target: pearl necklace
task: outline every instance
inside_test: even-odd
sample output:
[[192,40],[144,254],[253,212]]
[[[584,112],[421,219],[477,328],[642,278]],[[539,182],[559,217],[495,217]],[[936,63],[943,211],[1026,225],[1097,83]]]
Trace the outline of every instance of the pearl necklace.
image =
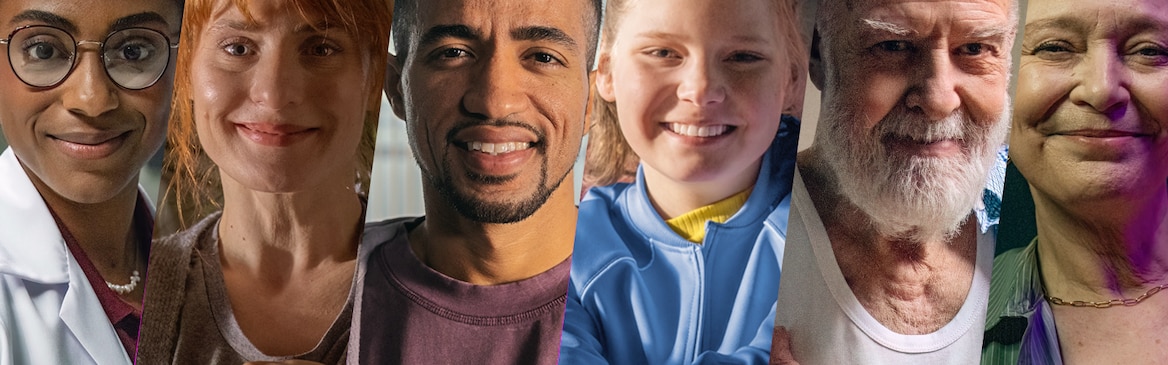
[[139,272],[136,270],[134,270],[130,278],[130,282],[127,284],[115,284],[105,281],[109,289],[120,295],[125,295],[134,291],[136,287],[140,280]]

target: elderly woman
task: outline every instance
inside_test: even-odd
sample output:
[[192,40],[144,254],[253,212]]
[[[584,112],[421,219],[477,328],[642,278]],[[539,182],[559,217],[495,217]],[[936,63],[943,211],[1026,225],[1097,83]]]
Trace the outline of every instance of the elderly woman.
[[151,267],[140,363],[238,364],[247,361],[306,360],[336,365],[345,361],[363,211],[357,176],[367,176],[382,77],[386,63],[391,5],[383,0],[346,1],[308,0],[201,0],[188,2],[176,78],[175,115],[171,128],[168,167],[173,174],[168,193],[182,203],[201,204],[190,197],[213,196],[220,192],[208,176],[219,175],[223,210],[210,214],[193,226],[156,242]]
[[182,13],[182,1],[166,0],[135,1],[5,0],[0,3],[0,19],[4,67],[0,67],[0,124],[10,146],[0,158],[0,364],[129,364],[134,355],[142,309],[142,284],[153,223],[151,206],[138,186],[138,171],[162,144],[172,88],[174,52]]
[[983,364],[1037,364],[1162,363],[1168,355],[1168,294],[1156,294],[1168,286],[1168,124],[1168,8],[1160,0],[1033,0],[1029,2],[1011,142],[1012,158],[1029,183],[1034,197],[1038,236],[1029,246],[1004,253],[995,260],[983,358]]

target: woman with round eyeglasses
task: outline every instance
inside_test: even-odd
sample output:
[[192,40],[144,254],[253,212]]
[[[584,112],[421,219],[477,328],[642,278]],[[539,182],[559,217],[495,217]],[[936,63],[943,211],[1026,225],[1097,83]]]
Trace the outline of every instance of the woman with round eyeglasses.
[[172,87],[174,53],[182,14],[182,0],[113,0],[100,2],[57,0],[3,0],[0,6],[2,60],[9,66],[0,69],[0,126],[10,146],[0,157],[0,364],[129,364],[134,356],[142,310],[143,284],[153,223],[151,205],[138,187],[138,171],[162,145]]
[[[175,110],[170,127],[164,174],[172,173],[163,204],[175,204],[181,231],[154,241],[139,359],[144,364],[238,364],[250,361],[304,360],[329,364],[345,364],[355,289],[362,255],[358,251],[364,207],[357,180],[367,179],[386,60],[392,2],[385,0],[189,0],[176,72]],[[200,205],[219,209],[203,215]]]
[[1008,251],[994,259],[982,364],[1165,364],[1168,355],[1168,243],[1168,6],[1161,0],[1029,0],[1010,140],[1011,158],[1028,183],[1033,197],[1037,236],[1028,246]]

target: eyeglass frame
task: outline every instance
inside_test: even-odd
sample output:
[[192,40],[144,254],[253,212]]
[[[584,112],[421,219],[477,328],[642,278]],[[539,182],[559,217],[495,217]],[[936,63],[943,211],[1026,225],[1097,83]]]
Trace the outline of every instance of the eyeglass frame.
[[[11,50],[5,52],[11,70],[18,79],[28,86],[39,89],[51,89],[59,86],[65,82],[76,68],[80,58],[81,46],[87,44],[98,45],[97,52],[101,59],[102,69],[111,82],[122,89],[135,91],[149,88],[155,85],[165,74],[171,60],[170,50],[178,50],[179,43],[171,43],[170,37],[163,32],[151,28],[141,27],[130,27],[115,30],[107,34],[103,41],[79,40],[71,33],[56,26],[36,24],[18,27],[8,34],[7,38],[0,39],[0,43],[10,47],[14,35],[22,30],[37,27],[51,28],[69,36],[74,44],[74,53],[69,71],[59,80],[51,85],[43,86],[34,85],[24,80],[16,70],[11,58]],[[162,36],[168,46],[167,65],[152,82],[140,88],[130,88],[125,86],[113,79],[109,72],[105,54],[105,45],[114,34],[125,31],[137,29],[154,32]]]

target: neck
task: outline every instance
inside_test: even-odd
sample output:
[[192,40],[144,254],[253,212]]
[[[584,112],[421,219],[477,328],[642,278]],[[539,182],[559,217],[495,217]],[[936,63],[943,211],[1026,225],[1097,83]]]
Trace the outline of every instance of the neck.
[[904,334],[921,334],[932,333],[951,321],[960,309],[968,295],[976,262],[978,229],[976,219],[968,218],[953,236],[928,239],[908,239],[879,232],[870,224],[871,219],[840,194],[833,180],[833,175],[815,155],[804,153],[799,158],[799,171],[818,214],[826,230],[839,267],[850,288],[864,307],[879,321],[893,331]]
[[1032,189],[1034,193],[1038,236],[1038,249],[1043,278],[1059,278],[1059,280],[1045,280],[1048,295],[1071,300],[1093,301],[1136,297],[1146,292],[1148,286],[1164,283],[1168,272],[1168,230],[1168,192],[1162,189],[1153,196],[1143,198],[1115,197],[1111,201],[1080,204],[1085,209],[1075,209],[1059,204],[1049,196]]
[[256,274],[311,270],[319,265],[346,262],[355,259],[361,226],[362,206],[358,197],[349,187],[350,181],[333,181],[314,188],[292,193],[272,193],[250,190],[223,173],[224,207],[218,231],[224,269],[243,270]]
[[642,164],[646,187],[650,200],[659,214],[666,220],[680,216],[699,208],[728,198],[753,186],[758,178],[761,166],[761,157],[740,173],[712,180],[692,181],[676,180],[660,172],[646,164]]
[[524,280],[545,272],[562,262],[570,256],[575,235],[577,212],[572,191],[572,175],[569,174],[543,205],[534,214],[519,222],[507,224],[482,223],[465,218],[451,207],[427,185],[425,189],[427,219],[410,232],[409,241],[416,256],[429,267],[454,279],[478,285],[494,285]]
[[127,184],[125,188],[107,201],[89,204],[74,202],[57,194],[32,174],[26,171],[48,206],[50,207],[102,275],[120,278],[126,273],[136,269],[136,263],[144,263],[144,258],[136,258],[138,245],[145,245],[149,242],[140,242],[135,233],[133,220],[138,194],[136,177]]

